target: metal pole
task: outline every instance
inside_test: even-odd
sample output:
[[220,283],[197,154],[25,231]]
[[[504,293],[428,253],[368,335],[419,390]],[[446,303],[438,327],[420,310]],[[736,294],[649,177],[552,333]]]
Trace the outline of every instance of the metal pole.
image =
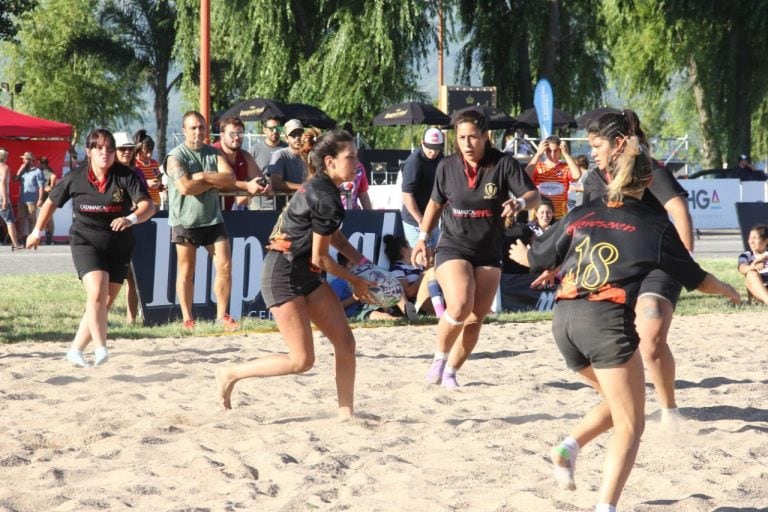
[[207,127],[210,126],[210,0],[201,0],[200,7],[200,111],[204,118]]
[[444,61],[443,57],[444,49],[443,39],[444,33],[443,10],[443,0],[438,0],[438,95],[444,82],[443,78],[444,74]]

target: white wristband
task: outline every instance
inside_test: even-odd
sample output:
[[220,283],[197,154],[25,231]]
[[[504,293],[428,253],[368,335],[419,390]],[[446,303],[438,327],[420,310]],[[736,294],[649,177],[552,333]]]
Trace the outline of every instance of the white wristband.
[[133,213],[132,213],[125,217],[126,221],[127,220],[133,225],[138,223],[138,217]]
[[527,202],[526,201],[523,197],[519,197],[515,199],[518,203],[520,207],[520,211],[525,210]]
[[38,238],[40,238],[44,231],[42,231],[36,228],[35,228],[28,234],[31,236]]
[[424,231],[419,231],[418,237],[418,241],[425,241],[429,239],[430,238],[430,234],[428,232]]

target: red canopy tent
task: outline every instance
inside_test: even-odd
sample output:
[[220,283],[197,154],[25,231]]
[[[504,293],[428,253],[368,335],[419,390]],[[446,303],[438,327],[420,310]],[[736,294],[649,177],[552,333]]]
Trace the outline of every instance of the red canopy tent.
[[[46,156],[52,169],[60,177],[70,146],[73,129],[71,125],[26,115],[0,106],[0,148],[6,149],[9,153],[8,162],[11,174],[15,175],[22,162],[21,157],[25,151],[30,151],[37,157]],[[11,179],[11,198],[14,204],[18,196],[18,184]]]

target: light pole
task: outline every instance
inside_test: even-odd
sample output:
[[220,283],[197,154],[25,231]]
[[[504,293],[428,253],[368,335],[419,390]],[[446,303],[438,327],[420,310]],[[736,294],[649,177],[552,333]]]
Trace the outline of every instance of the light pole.
[[24,86],[24,82],[15,83],[12,91],[9,82],[2,82],[0,85],[0,89],[5,91],[11,95],[10,107],[12,111],[14,108],[14,97],[19,94],[20,94]]

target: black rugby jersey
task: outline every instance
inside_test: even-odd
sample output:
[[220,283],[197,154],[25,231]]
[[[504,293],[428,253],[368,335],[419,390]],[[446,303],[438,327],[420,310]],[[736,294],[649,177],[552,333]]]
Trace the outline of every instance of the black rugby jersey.
[[339,229],[344,217],[344,211],[338,189],[328,175],[323,172],[304,183],[292,197],[278,218],[271,234],[269,249],[284,253],[289,262],[298,257],[310,257],[312,248],[312,236],[315,232],[321,235],[330,235]]
[[501,216],[503,203],[509,199],[511,194],[518,197],[536,188],[529,176],[512,156],[491,148],[485,155],[480,165],[474,188],[470,184],[464,170],[465,162],[459,153],[444,158],[439,164],[431,199],[440,204],[447,203],[442,213],[442,234],[437,247],[454,248],[468,255],[497,255],[501,261],[505,233],[504,220]]
[[51,191],[49,197],[57,207],[61,207],[72,198],[73,218],[70,232],[76,232],[87,237],[88,232],[97,233],[111,230],[111,224],[114,219],[130,215],[133,204],[144,198],[151,200],[146,188],[136,174],[129,168],[115,161],[105,178],[106,182],[103,193],[88,178],[89,166],[83,166],[64,175]]
[[585,299],[595,301],[608,301],[634,307],[641,282],[652,269],[660,268],[679,281],[689,290],[697,288],[706,276],[706,272],[692,259],[671,222],[665,216],[656,214],[648,205],[632,198],[626,198],[622,205],[612,206],[597,202],[574,209],[533,244],[528,254],[531,270],[536,272],[561,266],[562,281],[557,293],[557,299]]
[[[688,193],[679,183],[669,170],[657,161],[653,159],[652,179],[641,200],[656,211],[666,214],[664,204],[674,197],[679,196],[688,197]],[[605,172],[595,168],[588,173],[583,184],[584,190],[583,203],[586,204],[593,201],[601,201],[604,197],[608,181]]]

